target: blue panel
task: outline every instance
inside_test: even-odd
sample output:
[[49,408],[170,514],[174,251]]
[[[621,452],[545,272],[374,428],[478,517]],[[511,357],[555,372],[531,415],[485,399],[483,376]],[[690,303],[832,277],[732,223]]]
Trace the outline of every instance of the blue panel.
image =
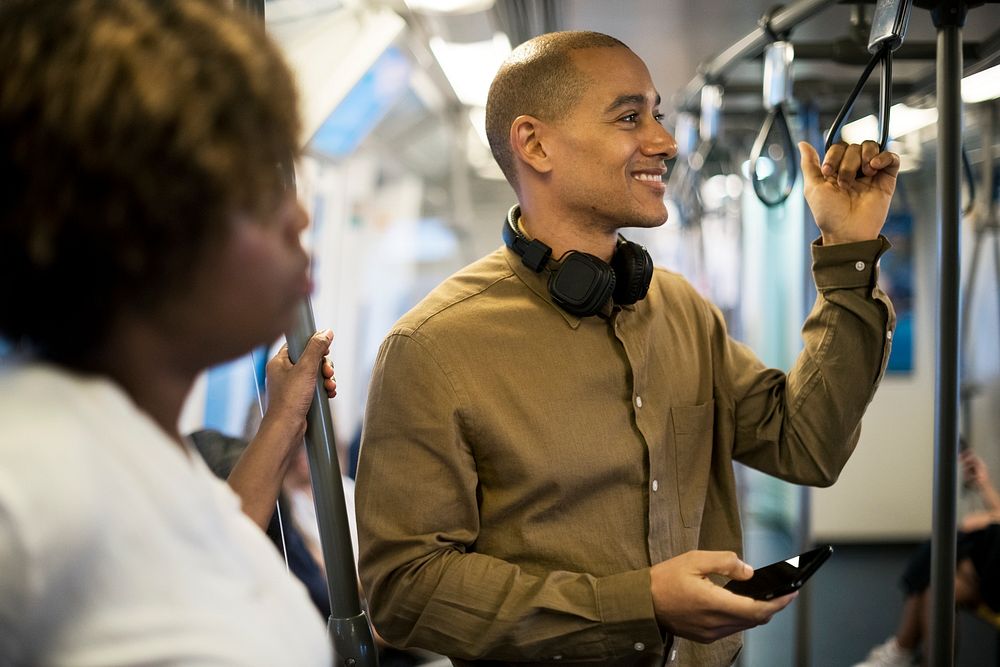
[[261,350],[221,365],[209,369],[207,376],[207,385],[204,424],[204,428],[215,430],[234,437],[242,437],[246,435],[245,431],[250,410],[258,411],[257,386],[263,388],[263,365],[266,361],[266,354]]
[[393,105],[407,89],[412,66],[408,58],[396,47],[389,47],[376,61],[323,123],[310,142],[313,149],[333,157],[343,157],[351,154],[382,119]]
[[890,212],[882,232],[894,247],[880,258],[879,284],[890,297],[897,315],[897,327],[893,335],[892,347],[886,371],[896,373],[908,373],[914,369],[913,293],[913,268],[912,235],[913,223],[912,216],[907,212]]

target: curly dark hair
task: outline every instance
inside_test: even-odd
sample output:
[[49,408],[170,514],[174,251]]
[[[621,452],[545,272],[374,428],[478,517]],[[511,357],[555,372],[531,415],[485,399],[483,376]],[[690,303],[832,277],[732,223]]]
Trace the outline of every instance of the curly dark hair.
[[154,307],[166,297],[186,288],[191,267],[209,256],[240,212],[259,217],[281,201],[280,165],[297,156],[300,129],[296,93],[290,70],[259,23],[214,0],[17,0],[0,4],[0,282],[0,336],[29,346],[43,356],[65,362],[99,347],[117,315]]
[[625,44],[613,37],[593,31],[564,31],[543,34],[519,45],[502,64],[492,83],[488,94],[486,110],[486,131],[492,154],[510,184],[516,191],[518,186],[509,135],[512,123],[519,115],[529,115],[550,122],[562,119],[579,100],[589,80],[574,64],[570,53],[575,50],[593,48],[628,48]]

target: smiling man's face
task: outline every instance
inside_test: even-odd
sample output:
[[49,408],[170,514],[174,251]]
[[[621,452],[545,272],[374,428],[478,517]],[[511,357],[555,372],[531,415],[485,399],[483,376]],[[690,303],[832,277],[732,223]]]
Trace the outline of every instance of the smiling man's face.
[[626,227],[654,227],[663,223],[667,216],[664,200],[665,185],[662,179],[665,169],[664,161],[676,155],[676,143],[672,135],[663,128],[659,108],[660,99],[644,63],[629,48],[601,48],[579,49],[572,54],[573,61],[587,82],[579,100],[566,117],[556,121],[547,147],[554,166],[550,176],[568,215],[604,230]]

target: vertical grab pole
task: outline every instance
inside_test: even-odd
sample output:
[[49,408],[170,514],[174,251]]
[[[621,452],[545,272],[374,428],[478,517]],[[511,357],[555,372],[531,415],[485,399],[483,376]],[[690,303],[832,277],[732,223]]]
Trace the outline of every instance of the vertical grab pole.
[[929,665],[948,667],[954,664],[956,543],[957,539],[957,475],[959,387],[958,383],[959,265],[959,246],[961,211],[961,83],[963,62],[961,29],[967,9],[961,0],[941,2],[931,13],[938,32],[937,55],[938,158],[937,174],[938,208],[939,339],[938,343],[936,392],[937,408],[934,472],[934,502],[932,543],[930,645]]
[[[378,661],[372,629],[361,606],[358,581],[342,481],[329,404],[324,390],[321,369],[316,368],[317,382],[307,417],[306,444],[326,578],[331,615],[328,621],[328,630],[334,649],[337,662],[345,667],[377,667]],[[286,334],[289,357],[293,363],[298,361],[316,328],[311,303],[307,297],[300,305],[295,324]],[[265,0],[235,0],[235,6],[265,22]],[[280,165],[286,188],[295,191],[294,168],[290,160]]]
[[[372,630],[359,599],[359,589],[340,468],[329,405],[323,386],[323,377],[318,367],[316,387],[307,417],[306,443],[313,490],[331,608],[328,628],[339,664],[349,667],[377,666],[377,656]],[[307,298],[300,306],[296,324],[286,335],[290,360],[296,363],[316,329],[311,303]]]

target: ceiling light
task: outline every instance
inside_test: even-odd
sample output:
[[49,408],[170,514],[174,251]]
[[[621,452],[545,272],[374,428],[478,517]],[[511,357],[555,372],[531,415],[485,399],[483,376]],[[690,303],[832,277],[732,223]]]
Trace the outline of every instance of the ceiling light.
[[[962,98],[965,103],[976,103],[1000,97],[1000,64],[977,73],[964,77],[961,84]],[[896,104],[890,110],[890,137],[897,138],[921,128],[936,123],[938,116],[936,108],[922,109],[909,107],[903,104]],[[843,140],[853,143],[857,143],[877,136],[878,130],[877,119],[873,114],[843,126],[841,134]]]
[[961,88],[963,101],[967,103],[979,102],[1000,97],[1000,65],[995,66],[963,78]]
[[480,177],[491,180],[507,180],[493,157],[485,130],[485,108],[479,107],[471,107],[468,113],[471,126],[466,147],[467,159]]
[[406,4],[410,10],[419,12],[439,14],[463,14],[489,10],[494,4],[494,0],[406,0]]
[[[896,138],[935,123],[937,119],[937,108],[923,109],[909,107],[901,103],[892,106],[890,112],[890,121],[889,136]],[[869,115],[851,123],[846,124],[841,131],[842,139],[850,143],[860,143],[866,140],[873,140],[878,137],[878,121],[874,115]]]
[[474,129],[477,137],[483,146],[489,149],[489,141],[486,132],[486,114],[485,107],[471,107],[468,113],[470,121]]
[[435,36],[430,39],[430,47],[459,100],[465,105],[485,107],[490,84],[503,61],[511,52],[510,43],[505,33],[496,32],[491,40],[466,43],[452,43]]

